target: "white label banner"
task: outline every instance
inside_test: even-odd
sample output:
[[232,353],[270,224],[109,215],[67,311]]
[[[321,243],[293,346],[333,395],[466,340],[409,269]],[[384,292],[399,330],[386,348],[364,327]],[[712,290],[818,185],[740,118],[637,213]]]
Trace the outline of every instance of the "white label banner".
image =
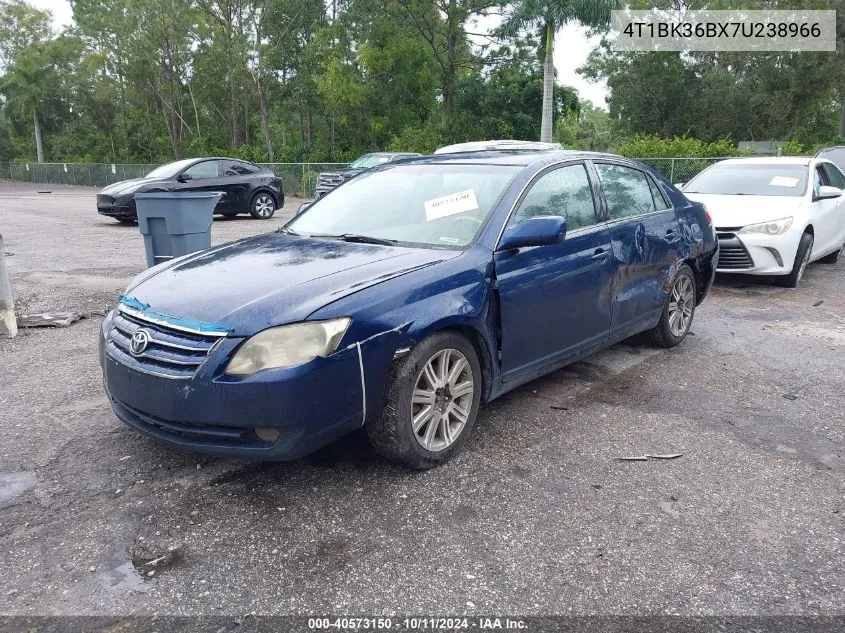
[[478,209],[478,205],[474,190],[470,189],[445,196],[425,201],[424,205],[426,218],[427,222],[433,220],[451,215],[472,211]]
[[611,30],[609,37],[612,49],[621,51],[836,51],[836,10],[665,10],[653,9],[617,11],[611,12]]

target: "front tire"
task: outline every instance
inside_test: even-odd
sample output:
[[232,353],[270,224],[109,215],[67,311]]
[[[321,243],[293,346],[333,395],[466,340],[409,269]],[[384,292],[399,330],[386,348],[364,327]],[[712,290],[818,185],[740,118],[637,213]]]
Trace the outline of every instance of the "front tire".
[[442,332],[433,335],[419,344],[406,356],[395,363],[382,411],[367,423],[367,433],[374,448],[385,457],[415,469],[427,469],[446,461],[460,451],[471,432],[479,409],[482,387],[482,373],[475,348],[466,338],[455,332]]
[[265,192],[260,192],[254,195],[250,203],[249,211],[251,216],[256,219],[269,219],[274,215],[276,208],[275,201],[271,195]]
[[680,344],[688,335],[693,319],[696,306],[696,287],[694,274],[690,267],[684,263],[678,271],[674,279],[657,326],[649,331],[649,337],[654,344],[666,348],[674,347]]
[[812,234],[808,233],[804,233],[801,238],[796,254],[792,270],[788,275],[777,278],[776,283],[781,286],[789,288],[795,288],[801,280],[811,256],[814,239]]

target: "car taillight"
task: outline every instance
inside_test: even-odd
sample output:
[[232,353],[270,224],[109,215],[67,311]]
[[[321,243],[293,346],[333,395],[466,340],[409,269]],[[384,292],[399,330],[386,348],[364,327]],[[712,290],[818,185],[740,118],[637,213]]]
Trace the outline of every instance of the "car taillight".
[[703,206],[704,211],[706,219],[712,224],[712,217],[708,210],[706,206]]

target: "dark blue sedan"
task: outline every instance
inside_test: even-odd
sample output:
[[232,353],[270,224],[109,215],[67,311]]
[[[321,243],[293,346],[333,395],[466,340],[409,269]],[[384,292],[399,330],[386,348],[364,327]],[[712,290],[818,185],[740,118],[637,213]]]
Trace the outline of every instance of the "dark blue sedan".
[[565,151],[537,152],[490,151],[425,157],[371,170],[326,195],[277,232],[231,243],[156,266],[137,277],[102,324],[100,356],[107,393],[118,417],[135,429],[172,445],[216,455],[287,460],[301,456],[362,426],[380,453],[415,468],[428,468],[453,456],[468,439],[481,402],[488,402],[515,387],[644,330],[658,346],[676,346],[687,337],[695,310],[711,286],[718,256],[714,233],[704,206],[691,201],[658,174],[638,162],[611,155]]

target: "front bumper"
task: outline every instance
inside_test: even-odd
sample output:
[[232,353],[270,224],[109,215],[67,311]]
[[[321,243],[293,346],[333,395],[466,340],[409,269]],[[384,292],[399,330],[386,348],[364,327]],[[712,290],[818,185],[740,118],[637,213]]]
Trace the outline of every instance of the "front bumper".
[[788,275],[792,270],[802,231],[793,228],[781,235],[770,235],[759,233],[739,234],[731,231],[717,230],[720,250],[717,273],[737,273],[757,275]]
[[[107,350],[106,336],[111,326],[108,316],[101,326],[99,351],[105,389],[116,416],[133,428],[153,438],[179,448],[220,456],[254,459],[287,460],[298,458],[361,426],[363,415],[363,386],[358,354],[355,348],[342,350],[327,358],[320,358],[296,367],[263,371],[246,378],[226,376],[221,372],[242,339],[226,339],[214,349],[192,377],[179,379],[150,374],[128,365],[131,361]],[[272,442],[262,441],[255,432],[256,428],[279,430],[278,440]]]
[[133,198],[114,198],[100,194],[97,197],[97,210],[99,214],[121,220],[133,220],[137,219],[137,214]]

